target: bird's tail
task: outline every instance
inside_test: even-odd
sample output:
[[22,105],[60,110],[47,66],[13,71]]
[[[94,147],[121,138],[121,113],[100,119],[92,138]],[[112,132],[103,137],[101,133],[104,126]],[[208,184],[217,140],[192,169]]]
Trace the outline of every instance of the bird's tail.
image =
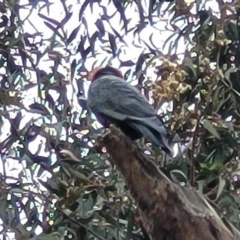
[[153,144],[157,146],[160,146],[166,153],[171,154],[173,150],[173,145],[175,144],[171,141],[171,137],[166,128],[160,120],[156,117],[154,118],[133,120],[132,122],[132,126],[142,133],[145,138]]

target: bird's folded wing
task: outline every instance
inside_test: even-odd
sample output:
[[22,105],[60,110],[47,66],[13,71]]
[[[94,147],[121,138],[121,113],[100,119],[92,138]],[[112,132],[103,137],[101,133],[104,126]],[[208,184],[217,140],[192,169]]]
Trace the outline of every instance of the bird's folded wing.
[[[120,78],[112,76],[110,81],[108,76],[102,78],[95,82],[93,82],[89,90],[89,103],[91,108],[91,104],[95,110],[106,115],[120,120],[129,119],[138,120],[138,118],[144,118],[155,117],[155,113],[154,109],[148,102],[144,96],[134,87],[130,85]],[[98,98],[94,98],[95,95]]]

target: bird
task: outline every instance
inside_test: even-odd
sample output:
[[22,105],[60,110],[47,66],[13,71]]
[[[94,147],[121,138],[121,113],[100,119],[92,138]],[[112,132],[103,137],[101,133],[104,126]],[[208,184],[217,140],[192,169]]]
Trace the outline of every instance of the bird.
[[96,67],[88,74],[87,78],[91,83],[88,90],[87,99],[87,103],[91,112],[95,115],[97,120],[103,127],[108,128],[112,124],[116,125],[127,137],[134,141],[143,137],[148,141],[154,145],[161,148],[166,154],[172,154],[172,147],[171,136],[160,116],[157,115],[153,107],[139,90],[135,87],[126,82],[120,70],[109,65],[104,67]]

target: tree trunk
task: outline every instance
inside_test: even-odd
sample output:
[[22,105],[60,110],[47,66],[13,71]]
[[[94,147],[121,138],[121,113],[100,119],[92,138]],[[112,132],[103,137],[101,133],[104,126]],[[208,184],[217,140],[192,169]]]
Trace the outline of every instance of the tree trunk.
[[137,145],[130,140],[117,129],[111,125],[110,130],[111,132],[105,135],[101,140],[106,147],[108,152],[113,159],[112,160],[122,174],[129,189],[139,209],[144,226],[149,235],[150,239],[155,240],[235,240],[240,239],[240,234],[233,225],[227,222],[228,228],[215,211],[202,196],[193,189],[182,187],[174,183],[169,179],[158,169],[154,163],[147,158],[141,151]]

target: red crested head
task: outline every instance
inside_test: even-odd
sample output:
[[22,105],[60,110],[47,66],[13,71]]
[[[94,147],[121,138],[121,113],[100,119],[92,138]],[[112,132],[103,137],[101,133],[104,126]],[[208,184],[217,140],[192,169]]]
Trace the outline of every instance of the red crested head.
[[93,81],[94,81],[102,76],[109,75],[113,75],[118,77],[123,78],[123,76],[120,70],[112,67],[111,66],[108,66],[104,67],[97,67],[93,69],[93,70],[89,72],[87,76],[88,80]]

